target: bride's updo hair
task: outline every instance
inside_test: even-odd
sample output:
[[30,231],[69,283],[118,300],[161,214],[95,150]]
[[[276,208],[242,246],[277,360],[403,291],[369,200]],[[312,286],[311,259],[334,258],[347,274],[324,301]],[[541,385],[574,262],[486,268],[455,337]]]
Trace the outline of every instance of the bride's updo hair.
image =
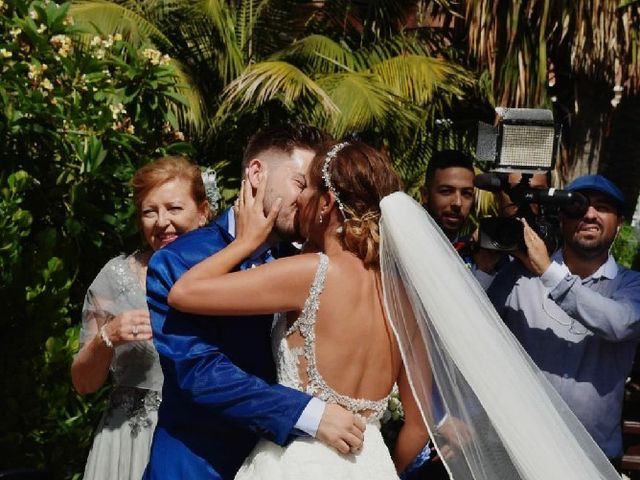
[[[379,238],[380,202],[385,196],[402,189],[401,181],[388,160],[382,153],[362,142],[350,142],[338,150],[328,164],[329,182],[337,194],[342,205],[345,220],[339,235],[347,249],[361,258],[366,266],[379,267]],[[317,187],[319,192],[329,192],[328,187],[323,176],[323,168],[327,159],[327,155],[338,143],[330,143],[316,155],[310,168],[310,182]],[[343,218],[337,203],[338,215]]]

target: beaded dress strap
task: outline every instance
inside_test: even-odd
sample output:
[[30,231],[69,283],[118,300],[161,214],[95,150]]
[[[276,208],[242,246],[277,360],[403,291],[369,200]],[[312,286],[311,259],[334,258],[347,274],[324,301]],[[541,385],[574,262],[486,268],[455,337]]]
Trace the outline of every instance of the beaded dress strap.
[[324,253],[318,253],[320,260],[314,279],[310,288],[310,292],[300,315],[287,331],[287,336],[297,329],[304,340],[303,350],[307,365],[308,384],[306,389],[308,393],[316,396],[325,401],[338,404],[353,412],[371,411],[376,419],[380,419],[388,404],[388,396],[380,400],[357,399],[340,394],[328,385],[317,369],[315,350],[315,325],[317,313],[319,306],[319,298],[323,290],[329,259]]

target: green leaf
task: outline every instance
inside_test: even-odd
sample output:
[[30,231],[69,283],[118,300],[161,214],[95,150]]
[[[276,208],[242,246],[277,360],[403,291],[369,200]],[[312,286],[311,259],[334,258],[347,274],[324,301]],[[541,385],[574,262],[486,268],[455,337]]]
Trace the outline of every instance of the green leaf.
[[170,98],[176,102],[176,103],[187,106],[188,104],[187,98],[182,95],[178,93],[170,91],[166,91],[162,94],[166,97]]

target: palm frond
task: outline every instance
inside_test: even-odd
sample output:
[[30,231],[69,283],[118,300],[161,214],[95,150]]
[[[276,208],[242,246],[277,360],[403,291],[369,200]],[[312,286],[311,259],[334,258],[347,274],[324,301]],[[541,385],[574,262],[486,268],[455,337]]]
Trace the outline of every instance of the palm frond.
[[235,112],[249,108],[253,109],[258,108],[273,100],[277,100],[289,109],[302,104],[316,105],[327,115],[332,115],[338,112],[336,105],[323,89],[313,80],[296,67],[286,62],[280,61],[263,61],[249,67],[225,89],[221,106],[216,116],[215,124],[220,124],[230,112]]
[[107,34],[120,33],[132,43],[139,45],[151,39],[158,47],[167,51],[172,49],[172,42],[155,23],[144,16],[141,12],[127,6],[104,0],[78,0],[70,7],[70,13],[80,22],[93,26],[97,33]]
[[318,83],[327,93],[339,110],[339,114],[325,117],[323,127],[339,138],[350,132],[359,132],[367,130],[379,131],[384,128],[391,131],[410,130],[419,119],[416,111],[412,108],[383,83],[377,75],[364,72],[347,72],[338,74],[328,75],[318,79]]
[[192,134],[197,134],[205,130],[208,124],[208,119],[206,115],[207,107],[203,96],[198,88],[194,83],[194,77],[188,73],[188,70],[180,60],[172,58],[172,63],[175,67],[174,74],[177,79],[176,91],[186,99],[188,108],[177,108],[176,115],[179,120],[180,125],[186,126]]
[[432,100],[437,90],[459,96],[463,95],[462,85],[470,85],[469,77],[463,69],[443,60],[419,55],[400,55],[370,66],[370,70],[381,77],[382,81],[387,85],[398,95],[409,99],[418,104],[426,104]]
[[[241,41],[237,38],[235,13],[224,0],[189,0],[193,15],[199,15],[206,21],[202,24],[206,27],[200,31],[211,40],[215,38],[215,45],[210,45],[217,51],[217,70],[225,85],[234,80],[243,70],[246,65],[246,56],[242,49]],[[203,38],[194,41],[199,42],[201,48]]]
[[303,69],[317,73],[329,73],[347,70],[353,70],[355,67],[355,60],[352,52],[346,45],[341,44],[326,36],[318,34],[312,34],[294,42],[293,44],[277,52],[272,58],[274,59],[283,60],[300,65]]
[[273,2],[273,0],[242,0],[237,10],[236,21],[236,33],[240,46],[247,54],[247,58],[252,59],[255,54],[255,44],[258,39],[255,35],[255,31],[259,25],[264,13]]

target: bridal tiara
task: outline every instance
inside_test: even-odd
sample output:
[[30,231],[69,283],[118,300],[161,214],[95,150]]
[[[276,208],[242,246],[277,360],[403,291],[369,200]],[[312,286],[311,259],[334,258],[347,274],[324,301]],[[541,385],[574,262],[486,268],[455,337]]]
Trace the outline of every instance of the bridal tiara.
[[334,195],[335,201],[345,221],[347,218],[344,205],[340,199],[339,194],[331,182],[329,168],[330,163],[344,147],[348,146],[350,142],[342,142],[333,146],[327,153],[325,157],[322,169],[322,175],[326,188]]

